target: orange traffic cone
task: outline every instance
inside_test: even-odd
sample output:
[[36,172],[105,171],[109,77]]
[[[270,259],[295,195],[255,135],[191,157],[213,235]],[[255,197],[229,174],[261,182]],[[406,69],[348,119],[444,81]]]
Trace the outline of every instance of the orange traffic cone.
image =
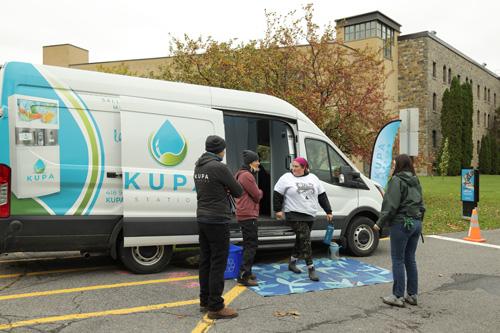
[[474,207],[470,220],[470,226],[468,234],[468,236],[463,238],[465,240],[475,242],[485,242],[486,240],[481,237],[479,224],[478,219],[477,209],[475,208]]

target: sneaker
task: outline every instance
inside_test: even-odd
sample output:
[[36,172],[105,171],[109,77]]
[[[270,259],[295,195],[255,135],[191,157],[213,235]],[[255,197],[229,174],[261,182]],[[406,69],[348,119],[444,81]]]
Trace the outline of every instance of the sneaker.
[[296,265],[296,261],[290,261],[288,267],[289,270],[297,274],[301,274],[302,272]]
[[405,295],[404,301],[411,305],[415,305],[414,306],[418,305],[418,302],[417,295],[407,295],[406,297]]
[[237,282],[241,285],[249,287],[258,286],[258,282],[256,280],[250,279],[250,277],[246,278],[239,278],[238,277]]
[[238,313],[234,309],[227,307],[225,307],[218,311],[208,311],[208,315],[207,315],[209,319],[229,319],[234,318],[238,316]]
[[394,295],[389,295],[391,296],[383,297],[382,299],[383,303],[393,306],[401,307],[405,307],[404,298],[402,297],[397,297]]
[[320,280],[315,271],[314,267],[310,268],[308,268],[308,271],[310,280],[317,282]]

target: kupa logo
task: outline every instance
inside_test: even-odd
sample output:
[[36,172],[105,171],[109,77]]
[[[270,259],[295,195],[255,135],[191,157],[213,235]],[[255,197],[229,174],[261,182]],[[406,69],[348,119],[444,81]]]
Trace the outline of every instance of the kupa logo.
[[157,162],[164,166],[175,166],[181,163],[186,156],[188,148],[187,147],[187,143],[184,137],[180,135],[170,121],[166,120],[158,130],[150,135],[148,142],[148,147],[151,155]]
[[45,164],[43,160],[39,159],[35,162],[35,163],[33,167],[34,169],[34,175],[27,176],[26,179],[29,182],[36,182],[50,180],[54,180],[54,177],[52,173],[48,174],[45,174],[46,165]]

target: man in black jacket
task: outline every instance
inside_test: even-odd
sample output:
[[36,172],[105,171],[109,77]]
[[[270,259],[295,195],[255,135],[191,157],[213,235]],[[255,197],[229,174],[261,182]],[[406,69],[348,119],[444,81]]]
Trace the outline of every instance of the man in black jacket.
[[224,273],[226,266],[229,249],[229,228],[228,223],[231,216],[231,205],[229,196],[240,197],[244,191],[236,181],[227,166],[222,163],[226,145],[224,139],[215,135],[207,136],[205,146],[206,152],[197,160],[194,172],[194,178],[197,195],[197,219],[199,231],[200,257],[199,271],[200,293],[200,305],[202,311],[207,310],[209,319],[235,318],[238,314],[234,309],[225,307],[222,295],[224,288]]

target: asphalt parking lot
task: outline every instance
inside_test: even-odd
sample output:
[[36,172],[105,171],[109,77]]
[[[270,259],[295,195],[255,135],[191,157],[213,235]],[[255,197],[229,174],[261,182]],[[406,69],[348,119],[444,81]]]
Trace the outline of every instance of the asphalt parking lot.
[[[492,247],[455,242],[446,238],[460,239],[464,233],[444,235],[441,239],[426,237],[425,244],[419,243],[417,254],[420,278],[420,303],[417,307],[393,308],[381,303],[380,297],[391,293],[392,283],[283,296],[262,297],[232,281],[226,281],[226,301],[239,310],[240,317],[230,320],[209,321],[199,312],[196,258],[196,251],[178,252],[166,272],[152,275],[132,275],[107,256],[83,258],[77,253],[14,254],[0,256],[0,330],[12,332],[264,332],[329,332],[333,331],[410,332],[499,332],[500,326],[500,229],[482,233]],[[356,258],[390,270],[389,241],[382,240],[376,253],[369,258]],[[258,262],[277,262],[286,260],[289,249],[259,251]],[[324,256],[325,252],[321,246],[315,246],[315,257]]]

